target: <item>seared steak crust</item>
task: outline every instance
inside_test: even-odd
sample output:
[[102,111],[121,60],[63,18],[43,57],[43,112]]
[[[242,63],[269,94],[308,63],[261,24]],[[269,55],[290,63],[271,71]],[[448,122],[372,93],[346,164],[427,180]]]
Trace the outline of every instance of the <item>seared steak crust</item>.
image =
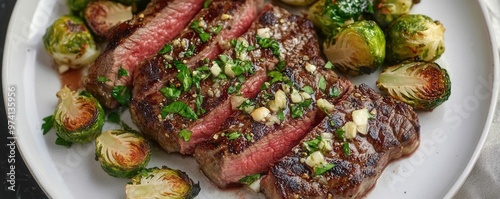
[[[269,23],[280,21],[281,25],[294,30],[294,34],[285,39],[283,47],[286,59],[284,68],[269,72],[270,81],[265,83],[269,87],[264,89],[254,98],[249,101],[255,108],[264,107],[273,110],[265,121],[256,121],[244,107],[227,119],[223,124],[220,131],[204,143],[197,147],[195,157],[205,175],[209,177],[215,184],[222,188],[233,185],[239,184],[239,180],[249,175],[266,172],[271,165],[289,152],[324,116],[316,105],[316,99],[328,99],[332,103],[345,92],[351,90],[350,82],[344,78],[339,79],[333,71],[324,69],[325,62],[322,58],[314,28],[311,22],[306,19],[294,15],[284,16],[280,19],[269,15],[263,15],[259,21]],[[278,92],[286,93],[286,107],[279,110],[270,108]],[[291,96],[294,91],[310,97],[304,97],[302,102],[292,101]],[[329,89],[337,90],[336,96],[328,97]],[[317,67],[313,70],[309,67]]]
[[[408,105],[390,98],[382,97],[365,84],[358,86],[335,105],[335,109],[296,146],[292,150],[289,154],[275,164],[261,182],[261,189],[268,198],[359,198],[366,194],[374,185],[389,161],[411,153],[419,146],[419,121],[414,111]],[[326,162],[335,165],[331,169],[320,175],[315,175],[312,168],[303,162],[308,153],[304,143],[318,137],[323,133],[333,133],[333,151],[322,151]],[[335,132],[347,122],[353,120],[351,115],[353,111],[362,109],[367,108],[374,118],[368,120],[368,133],[364,135],[358,133],[354,139],[347,141],[350,155],[344,151],[342,141]]]
[[[144,11],[136,16],[131,20],[123,23],[119,25],[111,31],[111,39],[105,50],[90,67],[88,76],[84,83],[86,89],[94,95],[100,102],[104,106],[108,108],[115,108],[120,104],[112,96],[112,91],[115,86],[130,86],[132,75],[137,65],[145,59],[157,53],[162,47],[167,42],[174,38],[177,34],[181,32],[188,23],[196,14],[201,8],[204,0],[153,0]],[[119,76],[119,70],[126,70],[130,75]]]

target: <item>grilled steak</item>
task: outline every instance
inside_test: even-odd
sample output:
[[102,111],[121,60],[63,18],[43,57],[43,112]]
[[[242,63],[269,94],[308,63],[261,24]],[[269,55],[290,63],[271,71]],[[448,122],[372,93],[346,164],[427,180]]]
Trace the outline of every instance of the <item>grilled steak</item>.
[[[222,41],[226,41],[237,37],[246,32],[258,13],[257,12],[254,0],[214,0],[195,17],[188,27],[183,30],[173,41],[166,44],[162,50],[154,57],[146,60],[138,67],[138,71],[134,74],[132,95],[135,101],[140,101],[152,93],[159,91],[165,82],[175,79],[177,72],[176,67],[168,67],[168,65],[173,65],[173,61],[179,61],[186,65],[190,70],[204,64],[199,62],[205,59],[212,60],[220,54],[223,49],[218,45]],[[208,33],[210,37],[206,37]]]
[[[275,48],[285,44],[283,38],[287,38],[295,32],[289,29],[284,30],[276,25],[280,23],[276,15],[281,15],[285,10],[274,8],[269,5],[265,7],[259,18],[254,22],[249,30],[243,36],[220,44],[228,49],[216,60],[203,62],[201,66],[197,67],[190,72],[184,72],[178,68],[188,67],[178,62],[173,64],[180,72],[175,75],[176,79],[171,79],[163,84],[160,89],[147,96],[142,100],[136,102],[132,101],[131,111],[136,123],[143,132],[159,142],[164,149],[169,152],[180,152],[184,154],[192,154],[196,145],[212,136],[219,128],[222,123],[232,112],[229,96],[238,95],[248,98],[254,97],[260,91],[260,87],[267,79],[267,70],[272,69],[280,62],[278,57],[286,55]],[[184,86],[186,82],[182,80],[191,74],[194,86],[182,91],[180,95],[173,98],[166,95],[163,91]],[[275,31],[281,37],[274,39],[257,39],[263,37]]]
[[[363,83],[335,104],[335,109],[296,146],[292,150],[289,154],[275,164],[261,182],[261,189],[267,198],[358,198],[366,194],[375,184],[382,171],[390,161],[413,152],[419,145],[419,124],[417,116],[411,107],[401,102],[388,98],[382,97]],[[353,111],[365,112],[366,116],[374,116],[367,120],[367,129],[363,130],[358,126],[354,126],[354,130],[346,124],[361,124],[359,115],[354,116]]]
[[[286,56],[285,65],[267,73],[270,79],[255,99],[239,99],[235,101],[246,100],[239,107],[240,111],[236,112],[223,123],[222,130],[213,136],[206,142],[197,147],[195,157],[203,172],[217,185],[222,188],[238,184],[241,179],[247,176],[265,172],[271,165],[289,152],[324,116],[316,105],[316,99],[329,99],[332,103],[346,91],[350,90],[350,82],[344,78],[339,79],[333,71],[323,69],[324,61],[321,56],[316,34],[312,23],[304,18],[284,13],[279,20],[283,21],[281,25],[294,31],[286,40],[283,45]],[[270,112],[261,120],[255,116],[262,111]],[[336,90],[335,96],[328,97],[329,90]]]
[[[114,93],[124,92],[131,82],[131,74],[133,74],[136,67],[141,61],[157,53],[162,47],[167,42],[174,38],[177,34],[181,32],[188,23],[196,14],[201,8],[204,0],[153,0],[143,12],[132,19],[119,25],[111,31],[112,38],[105,50],[90,67],[88,76],[84,83],[86,90],[90,91],[94,96],[98,98],[102,105],[108,108],[116,108],[119,104],[111,94]],[[124,75],[119,71],[128,71],[129,75]]]

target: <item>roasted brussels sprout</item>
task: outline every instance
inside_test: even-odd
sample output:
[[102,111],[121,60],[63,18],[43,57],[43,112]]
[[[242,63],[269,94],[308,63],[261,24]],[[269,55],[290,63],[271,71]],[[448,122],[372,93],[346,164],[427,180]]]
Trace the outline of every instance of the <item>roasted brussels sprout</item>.
[[311,4],[315,2],[317,0],[280,0],[283,2],[289,5],[296,6],[306,6]]
[[448,99],[451,93],[451,83],[450,78],[446,70],[440,67],[437,63],[420,61],[405,61],[403,63],[388,67],[381,73],[377,82],[377,87],[386,92],[392,97],[408,104],[417,110],[425,110],[430,111],[444,102]]
[[335,67],[341,71],[353,76],[363,74],[367,74],[371,73],[380,67],[384,61],[385,56],[386,44],[385,37],[382,31],[374,21],[358,21],[342,29],[335,37],[326,40],[323,44],[323,50],[329,61],[335,65]]
[[68,87],[65,86],[56,93],[59,101],[54,114],[54,127],[58,136],[66,141],[77,143],[87,143],[92,141],[101,133],[105,118],[105,114],[103,109],[97,100],[88,93],[84,92],[77,93],[70,90]]
[[61,74],[71,68],[79,68],[87,65],[93,62],[99,54],[99,50],[90,31],[87,28],[82,20],[77,17],[69,15],[64,15],[57,19],[51,26],[46,29],[46,33],[43,37],[44,46],[46,50],[54,59],[58,66],[58,70]]
[[320,28],[325,35],[335,35],[339,30],[339,28],[359,20],[361,19],[364,13],[373,13],[373,9],[371,4],[369,0],[338,0],[334,1],[330,0],[319,0],[309,8],[308,12],[308,16],[313,22],[316,26]]
[[427,16],[419,14],[407,14],[409,15],[404,15],[398,18],[389,25],[387,31],[387,60],[391,63],[397,63],[410,58],[417,58],[426,61],[433,61],[439,58],[445,50],[444,37],[445,28],[443,26],[439,21],[435,21]]
[[196,197],[200,191],[199,183],[194,184],[187,174],[179,170],[174,170],[165,166],[161,168],[153,168],[144,170],[136,176],[132,178],[132,182],[126,185],[126,193],[127,199],[157,198],[180,199],[190,199]]
[[150,146],[146,139],[141,136],[140,133],[132,130],[123,130],[117,129],[115,130],[108,130],[104,132],[97,138],[95,143],[96,147],[96,159],[100,162],[102,169],[112,176],[124,178],[130,178],[136,175],[147,166],[148,162],[149,162],[151,153]]
[[385,27],[390,23],[400,16],[409,13],[411,8],[413,5],[413,0],[375,0],[374,3],[374,17],[377,22],[381,27]]
[[74,13],[78,13],[84,10],[87,5],[90,1],[91,0],[67,0],[67,4],[70,10]]
[[86,8],[84,13],[85,19],[90,28],[94,34],[101,38],[105,38],[109,30],[116,25],[120,23],[128,20],[132,18],[132,6],[126,6],[120,3],[109,1],[104,0],[102,1],[94,1],[88,4]]

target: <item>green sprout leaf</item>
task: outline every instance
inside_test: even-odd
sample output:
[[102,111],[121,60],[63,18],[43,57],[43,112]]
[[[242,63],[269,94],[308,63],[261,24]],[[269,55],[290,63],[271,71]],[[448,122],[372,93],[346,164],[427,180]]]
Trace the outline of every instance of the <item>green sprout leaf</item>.
[[44,123],[42,124],[41,128],[43,131],[43,135],[47,134],[53,127],[54,119],[53,115],[50,115],[44,118],[43,119]]

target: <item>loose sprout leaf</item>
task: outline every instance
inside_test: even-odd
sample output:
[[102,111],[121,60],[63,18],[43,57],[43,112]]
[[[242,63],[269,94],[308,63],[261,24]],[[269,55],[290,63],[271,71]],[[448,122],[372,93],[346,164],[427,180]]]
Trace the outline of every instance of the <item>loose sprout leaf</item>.
[[192,134],[192,132],[185,129],[184,129],[180,131],[178,135],[181,138],[186,142],[188,142],[189,141]]
[[65,140],[63,138],[59,137],[57,137],[55,141],[56,146],[57,145],[64,146],[68,148],[72,146],[73,143]]
[[43,131],[43,135],[47,134],[53,127],[54,122],[54,118],[53,115],[50,115],[44,118],[43,119],[44,123],[42,124],[41,128]]
[[107,118],[109,122],[116,123],[116,124],[120,124],[121,120],[120,115],[118,112],[113,112],[109,113]]
[[197,120],[198,118],[196,114],[188,105],[183,102],[179,101],[174,101],[169,105],[164,107],[161,112],[162,118],[163,118],[167,117],[165,116],[171,113],[176,113],[182,116],[183,117],[190,119]]
[[315,176],[316,175],[321,175],[335,167],[335,164],[329,163],[325,165],[322,165],[314,167]]
[[249,185],[251,184],[260,178],[262,176],[259,174],[255,174],[251,175],[244,177],[243,178],[239,180],[239,182],[244,184]]

